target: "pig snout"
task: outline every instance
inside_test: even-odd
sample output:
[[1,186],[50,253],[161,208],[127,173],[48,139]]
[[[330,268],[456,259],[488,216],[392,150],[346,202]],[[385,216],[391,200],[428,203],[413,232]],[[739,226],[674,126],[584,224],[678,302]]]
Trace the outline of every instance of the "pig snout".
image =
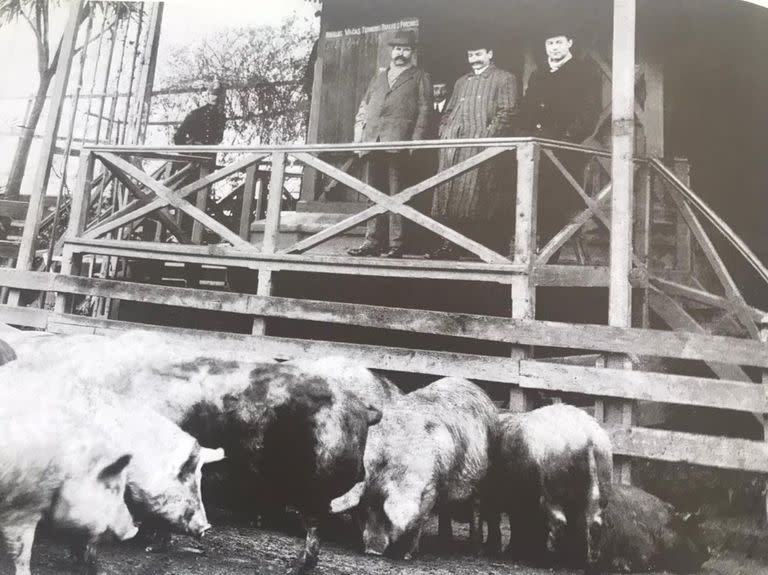
[[136,536],[138,532],[138,529],[127,510],[126,509],[124,518],[121,513],[121,516],[118,521],[113,524],[110,529],[119,540],[127,540]]
[[363,537],[365,554],[369,555],[382,556],[386,551],[389,545],[389,539],[384,533],[376,533],[368,530],[364,530]]
[[207,520],[206,514],[202,510],[193,515],[187,524],[187,530],[189,534],[199,539],[211,528],[211,524]]

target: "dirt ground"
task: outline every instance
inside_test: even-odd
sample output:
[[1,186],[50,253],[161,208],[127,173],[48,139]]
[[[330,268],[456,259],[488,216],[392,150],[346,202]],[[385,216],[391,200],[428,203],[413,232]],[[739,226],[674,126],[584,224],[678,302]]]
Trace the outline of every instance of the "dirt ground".
[[[226,575],[283,574],[292,558],[300,552],[303,540],[295,527],[290,533],[230,523],[216,525],[200,542],[187,537],[175,536],[171,550],[161,553],[150,553],[132,543],[102,545],[99,552],[107,575]],[[347,528],[346,534],[338,531],[325,534],[319,565],[314,571],[314,575],[353,575],[363,573],[374,573],[384,575],[471,575],[479,574],[498,575],[569,575],[577,572],[560,569],[540,569],[514,563],[501,558],[471,557],[463,532],[457,532],[455,547],[449,554],[436,549],[436,538],[432,532],[422,540],[422,555],[412,563],[364,556],[349,542],[354,540]],[[78,574],[64,544],[44,538],[34,548],[32,570],[35,575]],[[725,552],[713,557],[704,567],[701,575],[768,575],[768,564],[733,552]],[[7,557],[0,558],[0,574],[12,573]]]

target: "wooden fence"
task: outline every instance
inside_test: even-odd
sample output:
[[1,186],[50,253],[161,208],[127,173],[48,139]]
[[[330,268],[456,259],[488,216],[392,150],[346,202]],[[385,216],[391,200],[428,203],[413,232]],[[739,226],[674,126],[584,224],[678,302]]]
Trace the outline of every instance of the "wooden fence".
[[[594,396],[596,416],[610,428],[618,455],[768,473],[768,447],[765,442],[655,430],[636,426],[631,403],[640,400],[747,412],[766,422],[768,359],[766,317],[744,300],[693,211],[684,183],[652,161],[638,158],[635,164],[641,184],[637,192],[633,268],[628,281],[643,293],[643,313],[636,329],[535,321],[536,288],[541,286],[578,287],[609,286],[608,265],[561,265],[556,258],[563,248],[591,218],[609,229],[610,181],[590,190],[563,166],[560,153],[585,154],[606,174],[607,151],[545,140],[511,138],[497,139],[257,148],[176,147],[172,148],[85,147],[62,255],[62,274],[0,270],[0,284],[13,291],[32,290],[57,294],[54,310],[0,305],[0,321],[58,332],[132,329],[138,324],[73,314],[75,299],[85,296],[113,301],[132,301],[242,314],[252,318],[251,335],[144,327],[197,336],[207,348],[257,349],[283,358],[340,354],[354,356],[373,368],[438,375],[455,375],[497,383],[509,390],[511,409],[525,409],[528,389]],[[499,283],[510,286],[511,318],[283,298],[273,292],[273,275],[286,271]],[[410,199],[510,151],[518,163],[513,250],[499,254],[407,205]],[[311,236],[283,246],[278,244],[285,169],[289,156],[368,197],[373,205]],[[476,261],[389,260],[316,254],[312,249],[387,211],[397,213],[475,255]],[[93,254],[119,258],[211,265],[258,270],[256,295],[153,285],[81,276],[82,257]],[[466,146],[479,149],[474,156],[392,196],[322,160],[322,153],[394,151]],[[277,318],[503,343],[511,347],[507,357],[268,336],[269,320]],[[724,296],[687,280],[679,268],[667,274],[651,266],[651,218],[653,197],[670,192],[691,238],[696,239],[724,288]],[[539,160],[550,162],[587,207],[544,245],[537,244],[536,223]],[[243,170],[247,174],[239,232],[235,232],[204,212],[204,200],[209,186]],[[137,158],[195,162],[195,156],[220,151],[239,152],[246,155],[211,173],[148,174],[137,166]],[[709,335],[694,319],[682,301],[720,308],[736,317],[751,337],[747,339]],[[105,217],[92,214],[96,162],[101,162],[132,196]],[[717,378],[632,371],[628,357],[661,357],[706,362]],[[263,241],[253,245],[247,236],[252,211],[244,206],[254,199],[256,167],[267,164],[270,172]],[[588,351],[611,361],[580,365],[533,360],[531,347]],[[119,232],[151,215],[166,227],[165,241],[128,241]],[[674,328],[675,332],[649,329],[648,315],[651,308]],[[194,220],[193,238],[177,227],[177,213],[185,213]],[[202,232],[204,228],[221,238],[222,243],[205,245]],[[681,260],[690,256],[690,248],[677,250]]]

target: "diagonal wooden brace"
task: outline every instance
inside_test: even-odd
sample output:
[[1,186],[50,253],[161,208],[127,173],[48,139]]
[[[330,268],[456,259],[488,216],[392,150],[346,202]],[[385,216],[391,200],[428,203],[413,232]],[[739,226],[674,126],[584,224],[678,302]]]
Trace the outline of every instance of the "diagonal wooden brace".
[[[257,248],[234,233],[229,229],[183,199],[182,191],[175,192],[151,178],[150,176],[125,160],[111,153],[103,153],[100,157],[103,162],[135,179],[153,192],[164,201],[164,205],[170,204],[186,213],[235,247],[248,251],[258,252]],[[140,208],[129,215],[133,216],[144,208]]]
[[[183,198],[192,193],[209,186],[214,183],[246,168],[264,158],[268,154],[252,154],[183,187],[176,194],[179,198]],[[143,217],[151,212],[164,207],[170,203],[162,198],[158,198],[150,203],[114,220],[109,224],[110,228],[99,232],[99,235],[120,227],[136,219]],[[121,159],[113,154],[97,154],[98,158],[104,161],[106,156]]]
[[389,196],[333,166],[307,153],[297,153],[296,158],[326,174],[369,198],[377,204],[349,218],[285,250],[280,253],[294,253],[304,251],[380,214],[390,211],[397,213],[473,253],[487,263],[509,263],[510,260],[438,222],[405,204],[415,196],[459,175],[496,156],[513,148],[488,149],[416,185],[412,186],[393,196]]

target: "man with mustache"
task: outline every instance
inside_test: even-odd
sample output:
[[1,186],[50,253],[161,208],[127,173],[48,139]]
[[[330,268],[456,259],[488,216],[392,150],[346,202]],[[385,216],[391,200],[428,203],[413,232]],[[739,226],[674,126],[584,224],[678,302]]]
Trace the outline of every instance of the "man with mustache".
[[[375,75],[371,81],[359,107],[355,124],[355,142],[384,142],[426,139],[432,112],[432,88],[429,75],[414,65],[413,60],[416,49],[416,33],[412,30],[398,30],[389,44],[392,48],[389,67]],[[348,250],[349,254],[355,256],[378,256],[400,259],[404,253],[402,216],[388,212],[368,221],[365,238],[361,246]],[[390,195],[398,193],[402,188],[406,158],[402,152],[383,151],[364,154],[363,178],[366,182]]]
[[[518,99],[517,79],[514,75],[495,66],[493,62],[493,49],[482,39],[477,39],[468,46],[467,57],[471,71],[457,80],[451,97],[442,114],[439,135],[441,139],[492,138],[512,135],[513,121],[517,113]],[[497,162],[490,161],[439,186],[433,195],[432,216],[474,240],[494,249],[502,251],[508,250],[508,241],[511,237],[512,208],[514,204],[514,192],[511,186],[501,186],[502,173]],[[439,170],[443,171],[481,152],[482,148],[444,148],[440,150]],[[458,247],[445,239],[438,248],[426,255],[432,259],[457,259]]]

